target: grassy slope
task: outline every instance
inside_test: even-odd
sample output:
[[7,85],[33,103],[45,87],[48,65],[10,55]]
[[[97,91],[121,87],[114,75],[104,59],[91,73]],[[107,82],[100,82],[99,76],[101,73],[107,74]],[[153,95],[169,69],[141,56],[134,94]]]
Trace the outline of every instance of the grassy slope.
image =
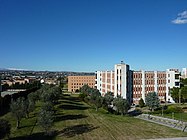
[[[64,99],[60,101],[60,104],[56,105],[57,110],[57,114],[55,122],[53,129],[58,130],[58,133],[56,137],[45,137],[45,139],[60,139],[79,140],[86,139],[84,140],[93,139],[111,140],[114,139],[138,139],[157,138],[168,137],[187,136],[187,133],[183,133],[177,130],[151,123],[130,117],[126,117],[118,116],[110,114],[101,109],[97,112],[84,103],[79,101],[76,97],[76,94],[71,96],[64,96]],[[18,137],[14,139],[24,138],[32,132],[31,138],[38,139],[44,138],[42,135],[42,130],[39,126],[35,125],[34,126],[36,118],[32,113],[30,119],[25,119],[21,122],[22,128],[18,130],[15,129],[15,120],[11,117],[10,113],[9,113],[2,117],[9,119],[13,127],[11,137]],[[34,113],[36,113],[39,108],[39,103],[38,107]],[[33,128],[33,133],[32,131]]]

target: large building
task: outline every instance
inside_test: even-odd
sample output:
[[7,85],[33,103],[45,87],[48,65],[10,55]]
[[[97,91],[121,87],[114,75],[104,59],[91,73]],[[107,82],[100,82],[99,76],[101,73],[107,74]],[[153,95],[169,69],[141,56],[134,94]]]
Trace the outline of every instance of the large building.
[[79,91],[82,86],[86,84],[92,88],[96,87],[95,86],[95,76],[68,76],[68,91],[71,92],[75,92]]
[[119,64],[115,65],[114,71],[97,71],[96,74],[96,88],[100,91],[102,95],[110,91],[114,93],[114,96],[120,95],[131,103],[138,104],[138,103],[141,98],[145,101],[145,99],[146,95],[150,92],[155,92],[158,94],[160,101],[164,101],[162,102],[168,101],[173,102],[173,101],[170,95],[170,89],[174,87],[180,87],[180,81],[179,77],[180,73],[177,69],[168,69],[165,71],[142,71],[144,70],[138,71],[131,71],[129,65],[123,63]]
[[166,102],[174,102],[170,94],[170,89],[174,87],[180,87],[180,73],[178,69],[168,69],[165,71],[136,71],[130,70],[130,66],[122,62],[120,64],[116,64],[114,67],[114,71],[96,71],[96,76],[68,76],[68,91],[71,92],[75,92],[79,90],[83,85],[88,84],[91,88],[97,88],[101,93],[103,97],[106,92],[112,92],[114,93],[114,97],[120,96],[128,100],[130,104],[131,103],[138,104],[141,97],[145,102],[145,99],[148,93],[152,92],[156,92],[157,93],[160,100],[161,101]]

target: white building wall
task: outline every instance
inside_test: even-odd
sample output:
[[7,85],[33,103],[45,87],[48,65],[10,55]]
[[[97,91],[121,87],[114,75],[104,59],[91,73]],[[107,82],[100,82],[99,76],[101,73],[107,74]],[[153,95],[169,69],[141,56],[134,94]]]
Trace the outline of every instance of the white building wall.
[[113,81],[112,74],[113,76],[113,71],[110,72],[111,78],[110,76],[111,82],[110,83],[111,87],[110,85],[110,91],[113,92],[114,92],[112,88],[112,87],[114,83],[111,81]]
[[156,93],[158,92],[158,88],[157,90],[158,87],[157,82],[157,71],[154,71],[154,88]]
[[145,71],[142,70],[142,98],[144,101],[145,103]]
[[96,71],[96,80],[95,78],[96,82],[95,86],[101,93],[102,95],[102,80],[101,80],[102,78],[101,74],[102,76],[102,72],[100,71]]
[[175,79],[175,75],[177,74],[178,76],[180,73],[173,70],[167,69],[166,72],[166,101],[174,102],[170,94],[169,88],[170,89],[174,87],[180,88],[180,84],[178,85],[175,84],[180,82],[180,79]]
[[182,68],[182,70],[181,74],[182,78],[185,78],[183,79],[187,78],[187,68]]

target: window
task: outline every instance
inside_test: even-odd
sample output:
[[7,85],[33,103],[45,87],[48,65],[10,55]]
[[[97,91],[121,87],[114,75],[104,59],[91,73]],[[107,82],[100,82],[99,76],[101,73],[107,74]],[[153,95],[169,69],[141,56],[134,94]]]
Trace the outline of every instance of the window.
[[175,74],[175,79],[179,79],[179,74]]
[[179,82],[175,82],[175,86],[179,86],[181,84]]

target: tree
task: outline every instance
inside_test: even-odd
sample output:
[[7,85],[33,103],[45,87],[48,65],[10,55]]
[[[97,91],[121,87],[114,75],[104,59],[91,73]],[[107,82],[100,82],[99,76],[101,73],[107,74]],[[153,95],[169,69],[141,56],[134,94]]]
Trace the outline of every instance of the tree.
[[12,114],[15,118],[17,122],[16,126],[17,130],[20,126],[21,119],[23,118],[25,114],[24,103],[24,98],[20,97],[22,98],[18,98],[18,99],[14,101],[12,99],[10,106],[11,112]]
[[179,88],[173,87],[170,91],[171,95],[175,102],[179,102]]
[[2,119],[0,119],[0,139],[2,139],[6,136],[9,138],[11,128],[11,124],[6,120]]
[[181,79],[181,82],[185,85],[187,85],[187,78],[183,79]]
[[95,106],[96,111],[98,111],[98,108],[102,107],[102,103],[103,99],[102,100],[101,94],[98,89],[93,89],[92,87],[90,95],[90,99],[91,103]]
[[34,103],[40,99],[40,92],[38,91],[36,91],[31,93],[27,96],[28,98],[28,100],[34,102]]
[[29,114],[33,111],[34,111],[35,107],[35,102],[33,100],[27,99],[23,101],[23,111],[25,115],[26,118],[29,118]]
[[89,95],[92,89],[93,88],[91,88],[86,84],[84,85],[80,88],[80,92],[84,94]]
[[57,102],[59,98],[61,93],[61,89],[57,87],[53,87],[43,90],[41,96],[41,100],[44,102],[50,102],[54,104],[57,103]]
[[139,101],[139,105],[141,108],[145,106],[144,100],[141,98]]
[[160,104],[158,96],[156,93],[157,92],[152,92],[148,93],[148,94],[145,99],[146,104],[152,112],[153,111],[154,111],[155,108],[156,110],[157,106],[158,108]]
[[119,114],[120,112],[122,116],[123,115],[127,113],[129,108],[130,108],[130,106],[127,100],[122,98],[123,97],[118,97],[114,99],[113,103],[116,108],[116,110]]
[[113,99],[114,101],[114,96],[112,92],[108,92],[104,95],[103,102],[104,107],[106,107],[108,111],[109,108],[112,108],[110,107],[112,104]]
[[185,86],[181,88],[181,95],[184,102],[187,100],[187,86]]
[[44,130],[46,134],[49,134],[50,129],[52,126],[54,122],[54,111],[52,111],[52,108],[50,103],[44,103],[42,107],[38,117],[38,123]]

